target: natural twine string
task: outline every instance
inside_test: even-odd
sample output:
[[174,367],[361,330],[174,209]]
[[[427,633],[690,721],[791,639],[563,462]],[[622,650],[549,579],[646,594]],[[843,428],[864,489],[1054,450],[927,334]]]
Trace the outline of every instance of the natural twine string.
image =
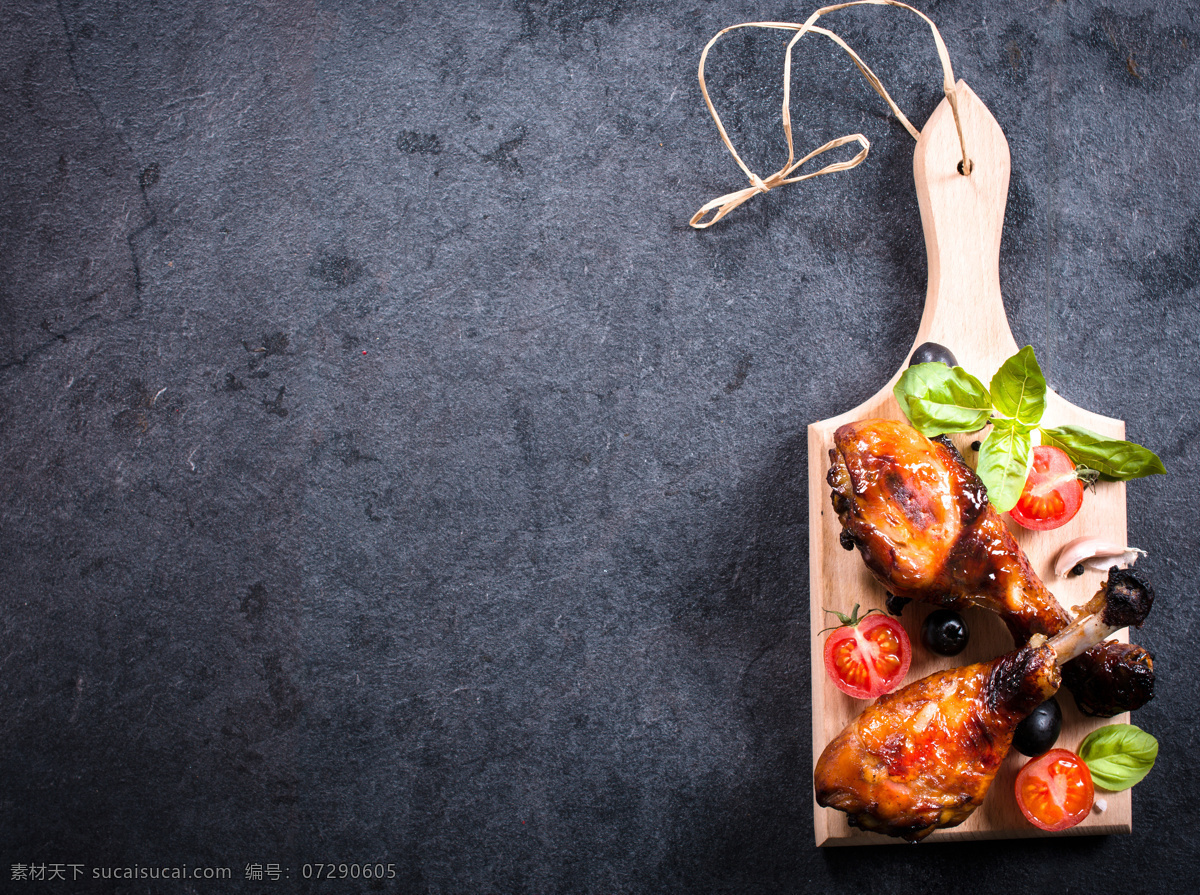
[[[698,229],[710,227],[730,212],[754,196],[779,186],[854,168],[869,155],[870,143],[862,133],[847,135],[828,142],[799,160],[795,160],[790,107],[792,54],[796,43],[806,34],[812,32],[826,36],[845,51],[874,90],[882,97],[896,117],[915,140],[920,134],[892,99],[877,76],[848,44],[833,32],[814,25],[816,20],[828,13],[859,5],[893,6],[913,12],[930,26],[944,74],[944,91],[950,105],[958,134],[963,156],[960,172],[967,176],[972,169],[959,116],[957,90],[948,51],[936,26],[924,13],[898,0],[853,0],[849,2],[823,7],[815,12],[802,24],[783,22],[749,22],[728,27],[715,34],[702,51],[699,66],[699,80],[704,100],[725,145],[752,185],[748,187],[722,196],[707,203],[690,220],[691,227]],[[710,50],[726,33],[742,28],[762,28],[797,32],[787,44],[784,66],[782,120],[788,151],[787,162],[780,170],[766,178],[761,178],[749,169],[734,147],[709,95],[705,79],[705,64]],[[861,149],[852,159],[830,164],[814,172],[793,176],[794,172],[816,156],[852,142],[860,143]],[[716,212],[708,221],[703,219],[712,211]]]

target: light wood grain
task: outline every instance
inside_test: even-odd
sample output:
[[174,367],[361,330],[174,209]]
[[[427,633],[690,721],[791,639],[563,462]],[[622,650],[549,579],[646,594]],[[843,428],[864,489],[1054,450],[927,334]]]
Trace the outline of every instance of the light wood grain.
[[[948,347],[964,367],[986,382],[1002,362],[1018,349],[1007,323],[999,281],[999,250],[1010,171],[1009,148],[1003,132],[982,101],[960,80],[959,108],[974,168],[968,177],[958,173],[961,152],[949,105],[944,100],[927,122],[916,147],[914,173],[928,255],[929,279],[924,312],[913,347],[930,340]],[[839,544],[840,525],[833,511],[826,477],[833,432],[844,423],[873,417],[904,418],[891,393],[903,367],[875,396],[844,414],[808,427],[813,764],[829,741],[868,703],[848,697],[833,686],[824,670],[821,630],[829,624],[824,608],[848,613],[855,603],[883,609],[886,590],[869,575],[857,551],[847,552]],[[1052,532],[1030,532],[1009,523],[1037,573],[1067,609],[1083,604],[1098,588],[1104,576],[1092,572],[1067,580],[1053,578],[1052,561],[1062,545],[1086,533],[1126,544],[1126,497],[1124,483],[1099,483],[1070,524]],[[1062,833],[1047,834],[1030,825],[1018,811],[1013,792],[1015,775],[1026,759],[1013,751],[1001,769],[983,806],[962,826],[934,833],[925,842],[977,839],[1100,834],[1131,831],[1131,794],[1097,792],[1107,803],[1107,810]],[[991,659],[1014,648],[1010,635],[996,616],[975,609],[963,613],[972,633],[968,649],[953,660],[932,655],[919,644],[920,626],[932,607],[914,603],[905,608],[903,622],[915,646],[908,682],[939,669]],[[897,843],[895,839],[850,828],[843,813],[817,806],[813,801],[817,845],[859,845]],[[1045,425],[1078,424],[1112,437],[1124,437],[1124,423],[1075,407],[1051,391],[1043,421]],[[1088,732],[1103,724],[1128,720],[1128,714],[1105,720],[1083,718],[1065,687],[1058,696],[1065,715],[1059,746],[1075,749]],[[975,436],[958,436],[955,442],[971,464],[976,456],[968,447]]]

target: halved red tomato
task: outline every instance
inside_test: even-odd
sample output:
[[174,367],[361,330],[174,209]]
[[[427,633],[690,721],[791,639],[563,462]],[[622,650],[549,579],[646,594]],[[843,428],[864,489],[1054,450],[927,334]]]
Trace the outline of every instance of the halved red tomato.
[[1019,500],[1011,512],[1012,518],[1025,528],[1040,530],[1055,529],[1067,523],[1079,510],[1083,497],[1083,485],[1074,463],[1065,451],[1053,446],[1039,445],[1033,449],[1032,467]]
[[903,626],[895,619],[872,611],[859,619],[857,604],[849,617],[836,613],[842,623],[827,639],[824,650],[826,672],[837,687],[855,698],[873,699],[898,687],[909,669],[912,655],[911,642]]
[[1084,819],[1092,807],[1094,799],[1094,787],[1089,768],[1078,755],[1065,749],[1054,749],[1027,763],[1018,774],[1015,786],[1017,803],[1025,817],[1034,825],[1044,830],[1057,831],[1072,827]]

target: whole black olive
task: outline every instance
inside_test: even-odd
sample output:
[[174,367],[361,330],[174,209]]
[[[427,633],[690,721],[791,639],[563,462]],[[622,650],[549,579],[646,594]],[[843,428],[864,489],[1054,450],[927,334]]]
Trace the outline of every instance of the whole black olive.
[[969,628],[958,613],[948,609],[939,609],[929,613],[922,627],[921,638],[926,648],[936,653],[947,656],[954,656],[961,652],[969,642]]
[[942,363],[951,367],[958,366],[956,359],[952,352],[944,346],[933,342],[925,342],[918,346],[914,351],[909,362],[909,366],[922,363]]
[[1016,727],[1012,743],[1013,747],[1026,756],[1033,757],[1043,754],[1053,747],[1059,736],[1062,724],[1062,712],[1057,700],[1053,697],[1040,705]]

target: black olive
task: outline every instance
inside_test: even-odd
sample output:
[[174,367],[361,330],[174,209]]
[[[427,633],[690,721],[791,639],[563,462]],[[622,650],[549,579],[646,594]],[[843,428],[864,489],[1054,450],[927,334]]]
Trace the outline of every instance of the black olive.
[[1062,724],[1062,712],[1057,700],[1053,697],[1040,705],[1016,727],[1012,743],[1013,747],[1026,756],[1033,757],[1043,754],[1053,747],[1059,736]]
[[951,367],[958,366],[956,359],[951,351],[938,343],[926,342],[918,346],[914,351],[909,362],[909,366],[922,363],[942,363]]
[[939,609],[932,612],[926,619],[922,627],[921,638],[926,648],[941,655],[952,656],[959,654],[969,642],[969,628],[958,613],[948,609]]

